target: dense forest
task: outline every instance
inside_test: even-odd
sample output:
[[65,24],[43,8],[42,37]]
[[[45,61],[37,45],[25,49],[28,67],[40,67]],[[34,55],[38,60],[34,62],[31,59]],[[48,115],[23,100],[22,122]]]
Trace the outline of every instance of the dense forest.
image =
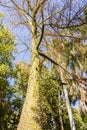
[[[87,130],[87,1],[85,0],[79,1],[81,0],[0,0],[0,6],[2,9],[0,13],[0,130]],[[31,54],[29,58],[29,62],[25,62],[22,58],[21,62],[19,61],[16,62],[16,55],[20,52],[19,42],[27,48],[24,53]],[[26,37],[22,37],[20,32],[21,42],[19,38],[18,40],[18,35],[14,34],[11,29],[16,27],[16,32],[20,29],[21,33],[26,30],[26,34],[29,39],[28,41]],[[8,22],[7,23],[6,18],[9,18]],[[21,30],[22,26],[25,30]]]

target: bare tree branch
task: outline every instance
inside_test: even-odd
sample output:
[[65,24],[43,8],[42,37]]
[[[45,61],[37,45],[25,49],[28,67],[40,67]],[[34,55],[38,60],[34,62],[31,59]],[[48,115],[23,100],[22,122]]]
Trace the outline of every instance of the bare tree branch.
[[[37,49],[38,49],[42,41],[44,34],[44,23],[42,23],[41,34],[39,41],[37,45]],[[42,18],[42,22],[44,20],[44,16],[43,9],[41,9],[42,14],[41,12]]]
[[[61,13],[64,9],[65,11],[66,7],[61,10],[58,10],[54,12],[44,19],[44,21],[40,22],[39,25],[43,23],[41,22],[45,22],[55,15]],[[45,23],[45,25],[46,25],[46,24]]]
[[46,36],[54,36],[52,37],[57,36],[62,37],[71,38],[79,41],[80,39],[80,41],[85,39],[86,41],[87,37],[83,37],[82,35],[82,37],[78,37],[69,35],[59,34],[50,32],[46,32],[45,35]]
[[34,15],[36,15],[38,11],[43,5],[47,0],[41,0],[37,5],[34,11]]
[[71,75],[68,71],[55,61],[40,51],[39,50],[39,55],[45,58],[51,62],[52,63],[60,67],[66,72],[70,75]]

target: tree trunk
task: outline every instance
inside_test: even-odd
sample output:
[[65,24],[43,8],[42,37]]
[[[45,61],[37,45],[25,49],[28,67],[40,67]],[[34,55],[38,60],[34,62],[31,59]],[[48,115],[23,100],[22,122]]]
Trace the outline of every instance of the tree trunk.
[[[60,66],[59,68],[58,66],[57,70],[60,74],[61,82],[62,82],[63,90],[65,98],[66,105],[68,113],[70,124],[71,130],[76,130],[75,123],[74,122],[73,115],[70,103],[67,90],[66,87],[66,83],[64,77],[63,71]],[[62,59],[62,58],[61,57],[61,59]],[[57,61],[58,63],[58,60]]]
[[64,130],[63,122],[62,118],[62,114],[60,106],[61,106],[61,102],[60,99],[61,101],[60,97],[60,93],[58,94],[59,104],[59,118],[60,126],[61,130]]
[[24,103],[23,108],[20,119],[20,122],[19,122],[17,130],[41,130],[40,118],[39,103],[39,59],[38,50],[36,49],[37,45],[37,39],[34,37],[32,37],[33,41],[32,39],[32,57],[31,68],[29,78],[27,91],[26,98]]
[[[71,130],[76,130],[74,121],[71,107],[70,102],[68,97],[68,93],[65,85],[63,85],[63,88],[65,99],[66,104],[69,118]],[[63,84],[65,84],[64,78],[63,77],[63,73],[61,71],[61,79]]]
[[65,97],[65,100],[68,112],[70,123],[71,130],[76,130],[74,121],[71,107],[70,102],[68,97],[68,93],[65,85],[63,85],[63,89]]

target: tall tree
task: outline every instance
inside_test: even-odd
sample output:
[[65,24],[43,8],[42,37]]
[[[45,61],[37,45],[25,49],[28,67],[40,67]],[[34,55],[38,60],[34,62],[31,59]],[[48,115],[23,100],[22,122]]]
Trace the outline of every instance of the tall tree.
[[[74,120],[71,107],[68,94],[66,86],[67,85],[67,81],[65,81],[65,78],[66,78],[67,78],[67,74],[68,72],[66,68],[65,66],[67,61],[65,59],[64,55],[67,55],[63,53],[65,53],[64,48],[64,46],[62,42],[57,40],[56,42],[53,38],[53,42],[51,46],[49,46],[51,50],[51,52],[54,52],[55,53],[54,57],[56,62],[60,64],[61,65],[57,67],[57,70],[60,77],[61,87],[63,88],[64,96],[67,108],[69,118],[70,122],[70,126],[72,130],[75,130],[76,129]],[[64,70],[67,71],[66,76],[66,77],[65,77]],[[60,53],[58,53],[59,50]],[[54,47],[53,45],[54,43]],[[60,49],[61,47],[61,51]]]
[[[24,103],[23,108],[21,115],[19,124],[17,129],[20,130],[20,129],[23,130],[41,130],[40,118],[39,107],[39,57],[38,48],[42,40],[43,36],[44,29],[43,20],[44,15],[43,10],[45,4],[47,0],[33,1],[29,0],[23,0],[19,2],[18,1],[10,0],[11,4],[10,6],[11,6],[21,18],[22,21],[20,21],[29,27],[32,35],[32,55],[31,68],[29,76],[29,80],[28,82],[26,98]],[[40,21],[39,21],[38,15],[42,16],[41,17]],[[42,24],[42,26],[40,26],[39,22],[43,23]],[[5,6],[9,6],[9,5],[7,5]],[[7,3],[9,4],[9,2]]]

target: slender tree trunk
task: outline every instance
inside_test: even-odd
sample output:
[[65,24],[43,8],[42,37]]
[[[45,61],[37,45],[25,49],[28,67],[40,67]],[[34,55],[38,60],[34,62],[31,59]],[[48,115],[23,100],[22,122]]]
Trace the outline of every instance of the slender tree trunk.
[[[71,107],[70,102],[68,97],[68,93],[66,87],[66,85],[63,85],[63,88],[65,99],[66,104],[69,118],[70,122],[70,124],[71,130],[76,130],[75,124],[74,121]],[[66,84],[65,83],[65,81],[64,80],[62,70],[61,72],[61,77],[62,83]]]
[[68,97],[68,93],[65,85],[63,85],[63,89],[65,97],[65,100],[68,112],[70,123],[71,130],[76,130],[74,121],[71,107],[70,102]]
[[33,41],[32,39],[32,57],[31,68],[29,78],[27,91],[26,98],[24,103],[23,108],[20,119],[20,122],[19,122],[17,130],[41,130],[40,120],[39,117],[40,119],[39,104],[39,57],[37,49],[36,50],[37,44],[37,39],[34,37],[32,37]]
[[62,113],[60,108],[61,104],[60,98],[60,94],[58,94],[59,104],[59,118],[60,126],[61,130],[64,130],[63,122],[62,117]]

